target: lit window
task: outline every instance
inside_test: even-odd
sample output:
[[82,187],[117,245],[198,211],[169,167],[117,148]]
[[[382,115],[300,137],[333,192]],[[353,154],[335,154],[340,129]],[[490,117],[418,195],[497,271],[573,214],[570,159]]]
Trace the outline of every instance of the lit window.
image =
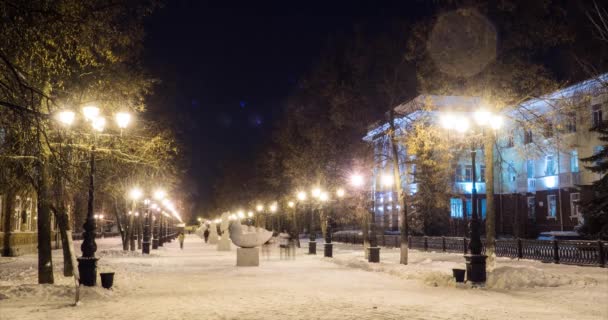
[[472,166],[470,165],[466,165],[465,167],[464,180],[462,181],[467,182],[471,182],[472,180]]
[[555,159],[554,155],[547,155],[545,159],[545,176],[549,176],[557,174],[556,173]]
[[450,201],[451,213],[451,217],[454,218],[463,218],[463,214],[462,201],[460,198],[451,198]]
[[548,212],[548,216],[554,218],[557,216],[557,199],[556,195],[548,195],[547,198],[547,204]]
[[573,217],[577,217],[577,218],[581,216],[580,211],[580,206],[579,202],[580,198],[580,193],[571,193],[570,196],[570,210],[571,208],[570,216]]
[[480,175],[478,181],[483,182],[485,181],[485,170],[487,168],[483,165],[481,165],[480,168]]
[[579,172],[579,163],[578,154],[577,150],[572,150],[571,153],[570,158],[570,162],[571,172]]
[[534,170],[534,160],[530,159],[526,160],[527,177],[530,179],[530,178],[534,178],[535,175]]

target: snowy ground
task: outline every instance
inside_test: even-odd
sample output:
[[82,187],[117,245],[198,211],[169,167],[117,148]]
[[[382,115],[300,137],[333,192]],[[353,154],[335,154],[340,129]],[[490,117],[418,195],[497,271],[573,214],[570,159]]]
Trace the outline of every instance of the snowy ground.
[[294,261],[280,260],[276,249],[267,257],[261,256],[261,267],[235,268],[236,252],[217,252],[214,246],[203,244],[198,237],[191,235],[186,238],[185,250],[181,251],[175,241],[145,257],[137,253],[122,253],[118,238],[98,240],[99,269],[116,272],[114,289],[110,291],[99,288],[82,288],[82,304],[72,307],[73,280],[61,276],[61,251],[54,251],[56,285],[36,285],[36,255],[14,258],[0,257],[0,319],[191,319],[476,319],[608,319],[608,269],[556,265],[499,258],[496,269],[490,274],[486,288],[481,289],[453,283],[450,276],[452,267],[464,267],[463,255],[410,251],[410,266],[398,265],[399,250],[381,249],[381,263],[371,265],[364,261],[360,246],[336,244],[333,259],[314,256],[305,255],[306,243]]

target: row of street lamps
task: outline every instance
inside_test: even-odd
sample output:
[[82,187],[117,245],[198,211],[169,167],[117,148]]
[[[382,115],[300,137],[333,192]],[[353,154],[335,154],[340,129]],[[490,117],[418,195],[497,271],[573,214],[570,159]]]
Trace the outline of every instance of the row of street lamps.
[[[472,182],[471,198],[472,206],[472,215],[470,223],[470,231],[469,254],[465,255],[468,280],[478,284],[486,281],[486,256],[481,254],[482,246],[480,232],[480,220],[477,200],[476,177],[476,152],[479,147],[483,147],[483,143],[479,144],[479,137],[483,137],[487,129],[495,131],[502,127],[503,121],[502,116],[481,110],[473,114],[473,121],[469,121],[470,113],[445,113],[440,116],[440,123],[445,129],[452,130],[462,134],[468,133],[471,142]],[[309,204],[309,254],[316,254],[316,237],[314,221],[315,212],[322,213],[328,203],[337,202],[344,198],[346,193],[344,189],[336,189],[336,199],[330,199],[329,193],[318,187],[311,189],[310,195],[304,191],[297,192],[294,200],[288,201],[288,207],[294,209],[292,230],[297,237],[296,214],[300,205]],[[368,199],[371,203],[364,206],[370,210],[369,240],[370,244],[368,258],[370,262],[379,262],[379,247],[377,241],[375,211],[375,198],[372,194]],[[324,256],[329,257],[333,256],[331,228],[332,211],[326,215],[326,234]],[[365,179],[362,175],[356,174],[351,177],[350,185],[359,191],[359,196],[365,196],[361,189],[365,183]],[[385,187],[392,187],[394,183],[394,175],[380,175],[380,184]],[[264,206],[260,204],[256,206],[257,212],[263,216],[266,212]],[[268,207],[271,213],[278,211],[275,203]],[[240,210],[238,215],[234,215],[234,219],[245,217]],[[249,219],[254,215],[249,211]],[[270,226],[274,231],[274,222]]]

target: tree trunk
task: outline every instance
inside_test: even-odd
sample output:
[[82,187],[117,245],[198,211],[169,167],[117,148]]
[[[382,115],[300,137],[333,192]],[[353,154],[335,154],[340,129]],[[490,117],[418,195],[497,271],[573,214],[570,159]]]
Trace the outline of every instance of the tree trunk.
[[122,245],[123,247],[123,251],[127,251],[128,249],[129,243],[129,239],[128,241],[129,234],[128,230],[123,230],[123,225],[121,221],[120,212],[117,199],[114,199],[114,215],[115,217],[118,230],[121,236]]
[[[369,259],[369,250],[368,250],[370,246],[369,233],[370,225],[369,220],[370,222],[370,214],[368,214],[366,209],[364,205],[360,202],[357,208],[360,211],[358,212],[362,217],[362,231],[363,243],[364,255],[366,259]],[[363,200],[364,202],[367,200]]]
[[494,163],[493,159],[494,149],[494,132],[490,132],[485,134],[484,148],[485,166],[486,201],[486,245],[487,265],[490,270],[493,270],[495,265],[495,233],[496,229],[495,220],[494,191]]
[[3,224],[4,230],[0,230],[3,231],[3,241],[2,256],[13,256],[14,254],[10,245],[10,239],[13,228],[11,224],[11,217],[14,210],[14,202],[16,194],[15,195],[14,187],[10,187],[7,191],[5,198],[4,212],[3,219],[4,219]]
[[41,155],[37,162],[38,179],[37,190],[37,199],[38,217],[37,221],[38,249],[38,284],[53,284],[54,282],[52,258],[51,237],[51,222],[49,194],[48,179],[46,157]]
[[401,208],[401,218],[400,243],[400,263],[406,265],[408,264],[408,233],[409,233],[407,208],[406,199],[406,195],[402,187],[401,178],[399,170],[398,145],[396,137],[395,115],[392,105],[389,114],[389,122],[390,128],[389,135],[391,142],[391,146],[394,177],[394,184],[398,197],[398,202]]

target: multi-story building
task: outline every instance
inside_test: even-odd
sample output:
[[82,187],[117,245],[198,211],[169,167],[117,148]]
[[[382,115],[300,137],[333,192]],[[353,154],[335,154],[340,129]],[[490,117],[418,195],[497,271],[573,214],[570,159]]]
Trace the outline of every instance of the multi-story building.
[[[498,132],[494,152],[494,192],[497,234],[527,237],[534,237],[541,231],[571,231],[583,221],[577,200],[590,196],[576,186],[590,184],[600,177],[580,163],[579,158],[590,156],[603,147],[597,133],[588,129],[603,125],[604,115],[608,110],[608,73],[597,78],[585,81],[536,99],[529,100],[514,108],[506,108],[503,115],[504,125]],[[468,153],[455,157],[452,165],[452,196],[448,205],[450,218],[451,233],[462,235],[465,231],[466,219],[471,216],[471,194],[473,169],[477,177],[478,206],[481,216],[485,219],[486,203],[485,166],[483,148],[479,148],[476,159],[477,165],[473,168]],[[383,186],[379,178],[380,173],[392,173],[391,142],[387,135],[388,123],[372,127],[363,139],[374,145],[376,183],[373,191],[377,223],[386,229],[397,230],[400,224],[395,192],[392,187]],[[418,97],[394,108],[398,115],[396,135],[407,136],[411,123],[423,119],[438,124],[442,113],[450,112],[472,117],[474,112],[480,108],[482,99],[474,97],[444,96],[426,96]],[[408,160],[412,157],[403,146],[398,145],[399,171],[402,178],[402,187],[411,196],[415,195],[418,185],[411,179],[417,168]]]

